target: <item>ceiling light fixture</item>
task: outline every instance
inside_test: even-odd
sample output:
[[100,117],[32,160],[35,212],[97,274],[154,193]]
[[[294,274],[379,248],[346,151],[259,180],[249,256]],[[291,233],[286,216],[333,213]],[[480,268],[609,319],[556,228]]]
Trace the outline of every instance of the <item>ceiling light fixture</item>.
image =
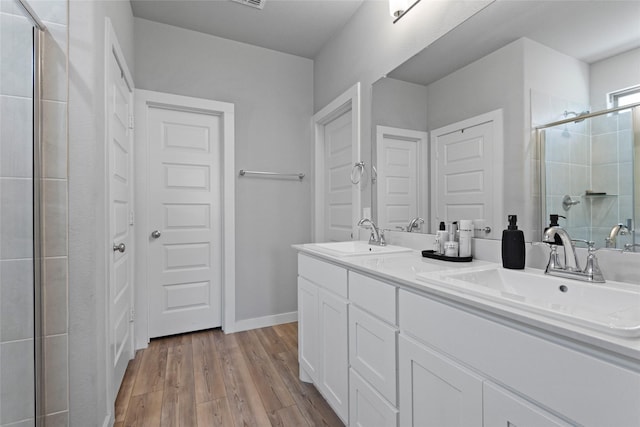
[[420,0],[389,0],[390,14],[394,20],[393,22],[394,24],[413,8],[416,4],[420,2]]

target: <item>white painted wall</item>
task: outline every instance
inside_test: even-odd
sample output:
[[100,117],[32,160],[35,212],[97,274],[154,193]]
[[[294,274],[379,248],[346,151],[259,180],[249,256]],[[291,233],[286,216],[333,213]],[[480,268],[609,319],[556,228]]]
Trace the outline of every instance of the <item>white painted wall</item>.
[[[327,43],[316,57],[314,63],[314,112],[318,111],[357,82],[361,82],[361,139],[362,143],[361,158],[366,160],[371,158],[371,91],[367,89],[377,80],[414,55],[478,11],[490,4],[492,0],[472,0],[470,1],[423,1],[418,4],[396,24],[392,23],[387,1],[365,1],[345,27]],[[362,207],[371,206],[371,185],[361,185]]]
[[422,131],[428,131],[426,119],[427,115],[427,87],[422,85],[415,84],[391,78],[384,78],[375,82],[372,87],[372,134],[375,135],[375,125],[387,126]]
[[83,1],[73,0],[69,2],[69,230],[69,393],[70,400],[69,421],[71,426],[100,426],[113,415],[113,402],[109,402],[105,377],[108,349],[106,345],[106,252],[108,245],[104,238],[105,222],[104,160],[105,146],[104,115],[104,52],[105,16],[110,18],[131,70],[133,66],[133,17],[129,1],[125,0]]
[[640,47],[598,62],[591,64],[591,75],[590,90],[591,104],[594,111],[605,109],[607,108],[607,93],[634,86],[640,84]]
[[310,208],[310,146],[311,136],[310,127],[313,104],[313,64],[311,60],[141,19],[135,19],[136,82],[137,88],[235,103],[236,169],[288,172],[303,172],[308,175],[303,181],[244,177],[236,177],[236,321],[243,321],[296,311],[296,255],[289,245],[311,241]]

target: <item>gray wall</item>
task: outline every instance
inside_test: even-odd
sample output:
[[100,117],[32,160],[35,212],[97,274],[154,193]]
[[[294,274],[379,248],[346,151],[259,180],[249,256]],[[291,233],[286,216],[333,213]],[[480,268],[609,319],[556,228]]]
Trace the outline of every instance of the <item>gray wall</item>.
[[[387,1],[365,1],[346,26],[327,43],[316,57],[314,63],[314,110],[318,111],[357,82],[361,82],[361,158],[368,163],[371,158],[371,85],[381,77],[386,74],[493,1],[475,1],[436,2],[424,1],[415,6],[410,13],[393,25]],[[371,185],[362,185],[362,207],[368,207],[371,203]]]
[[[313,64],[311,60],[145,20],[135,19],[136,83],[137,88],[235,103],[235,169],[310,173],[310,122],[313,106]],[[297,311],[296,282],[296,255],[289,245],[310,241],[310,181],[236,177],[236,320],[243,320]]]
[[113,407],[107,395],[105,374],[108,351],[106,347],[106,264],[103,255],[107,244],[103,231],[108,228],[105,220],[104,165],[105,142],[104,119],[104,56],[105,16],[110,18],[126,58],[128,66],[133,73],[133,17],[129,1],[125,0],[85,1],[73,0],[69,3],[69,292],[69,357],[70,405],[69,420],[71,426],[102,426],[106,418],[113,416]]

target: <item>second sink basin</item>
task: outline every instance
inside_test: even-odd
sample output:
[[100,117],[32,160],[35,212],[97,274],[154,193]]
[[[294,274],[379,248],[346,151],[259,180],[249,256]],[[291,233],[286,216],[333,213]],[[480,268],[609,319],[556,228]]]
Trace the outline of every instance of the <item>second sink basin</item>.
[[346,241],[342,242],[336,242],[309,244],[306,248],[331,255],[340,257],[351,256],[392,253],[411,252],[411,249],[398,246],[389,245],[383,246],[370,245],[366,242],[362,241]]
[[462,292],[553,317],[614,335],[629,337],[640,337],[640,287],[609,281],[603,285],[551,277],[535,270],[510,270],[497,267],[493,268],[439,275],[435,281],[433,274],[417,274],[418,278]]

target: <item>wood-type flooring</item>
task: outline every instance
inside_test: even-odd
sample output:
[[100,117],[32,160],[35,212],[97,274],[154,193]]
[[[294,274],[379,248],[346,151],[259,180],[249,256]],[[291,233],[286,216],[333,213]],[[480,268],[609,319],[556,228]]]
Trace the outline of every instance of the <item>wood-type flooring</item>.
[[152,340],[146,349],[138,351],[134,359],[130,361],[115,404],[115,427],[143,426],[148,427],[172,426],[181,427],[290,426],[294,427],[331,426],[344,426],[313,385],[301,382],[298,378],[297,322],[281,325],[225,335],[220,329],[215,329],[161,338]]

